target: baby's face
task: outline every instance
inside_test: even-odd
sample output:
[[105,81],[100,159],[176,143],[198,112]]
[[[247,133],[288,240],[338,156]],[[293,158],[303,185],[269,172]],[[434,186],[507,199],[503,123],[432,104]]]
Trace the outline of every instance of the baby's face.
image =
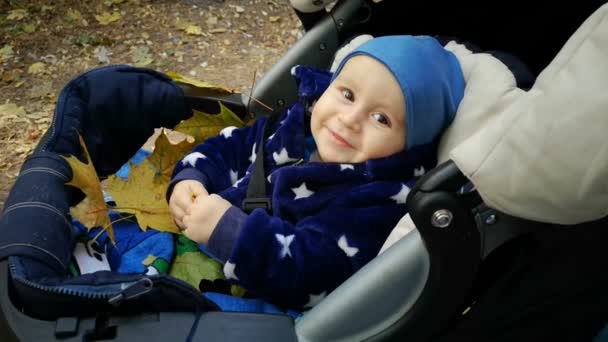
[[356,163],[388,156],[403,150],[405,146],[405,107],[403,95],[397,81],[386,67],[373,58],[364,55],[353,57],[347,61],[337,78],[333,81],[314,106],[311,119],[311,130],[321,158],[324,162]]

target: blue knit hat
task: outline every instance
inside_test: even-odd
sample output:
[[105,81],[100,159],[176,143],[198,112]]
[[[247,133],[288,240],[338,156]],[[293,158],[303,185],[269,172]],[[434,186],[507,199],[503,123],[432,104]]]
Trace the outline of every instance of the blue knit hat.
[[437,40],[428,36],[385,36],[372,39],[364,43],[344,57],[332,78],[332,82],[341,71],[346,62],[355,55],[367,55],[379,61],[392,73],[399,84],[405,99],[406,117],[406,145],[408,149],[412,147],[429,143],[435,140],[452,121],[463,95],[465,83],[460,65],[456,57],[449,51],[445,50]]

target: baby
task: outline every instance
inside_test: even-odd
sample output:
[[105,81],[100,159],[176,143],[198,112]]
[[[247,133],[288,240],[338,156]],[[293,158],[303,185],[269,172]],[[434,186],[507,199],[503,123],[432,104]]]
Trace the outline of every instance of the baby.
[[[297,67],[293,72],[299,83],[299,100],[282,115],[280,124],[272,128],[273,134],[264,141],[264,156],[255,155],[262,137],[266,119],[259,119],[252,126],[239,129],[231,127],[198,146],[177,165],[168,192],[169,206],[176,223],[187,237],[199,243],[204,243],[214,256],[225,263],[224,272],[227,279],[244,287],[253,294],[283,307],[310,308],[375,256],[396,223],[407,213],[406,198],[417,177],[435,165],[438,138],[453,118],[464,91],[463,75],[457,59],[433,38],[425,36],[384,36],[368,41],[345,56],[334,74],[313,68]],[[248,215],[241,208],[256,158],[264,158],[269,196],[272,200],[272,210],[255,209]],[[311,115],[306,109],[316,100]]]

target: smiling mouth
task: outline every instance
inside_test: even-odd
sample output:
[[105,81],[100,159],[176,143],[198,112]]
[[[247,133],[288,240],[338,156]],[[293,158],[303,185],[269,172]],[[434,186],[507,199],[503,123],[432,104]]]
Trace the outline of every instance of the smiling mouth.
[[354,148],[350,143],[338,134],[334,132],[330,129],[328,129],[332,138],[332,139],[336,145],[347,148]]

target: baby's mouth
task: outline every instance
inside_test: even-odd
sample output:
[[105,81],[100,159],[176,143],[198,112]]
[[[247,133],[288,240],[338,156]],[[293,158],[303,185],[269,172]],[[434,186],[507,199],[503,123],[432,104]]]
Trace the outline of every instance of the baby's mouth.
[[332,138],[332,140],[336,145],[347,148],[354,148],[348,141],[341,136],[330,129],[328,129],[329,132]]

